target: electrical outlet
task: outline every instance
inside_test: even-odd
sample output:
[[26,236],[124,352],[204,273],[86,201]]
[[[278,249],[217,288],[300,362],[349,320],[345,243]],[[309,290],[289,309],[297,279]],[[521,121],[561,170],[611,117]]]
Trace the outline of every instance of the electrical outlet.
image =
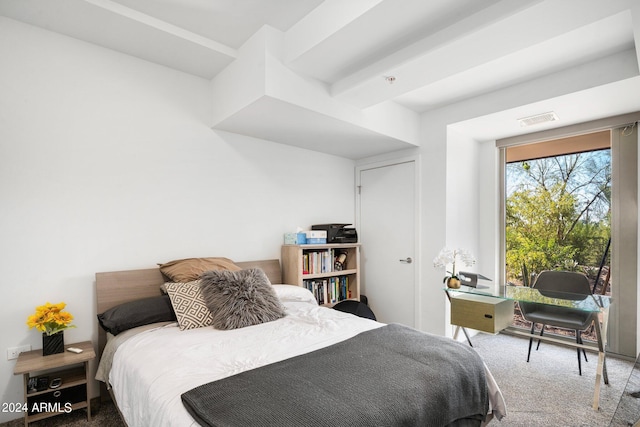
[[20,353],[23,352],[30,351],[31,349],[31,345],[23,345],[25,346],[15,347],[9,348],[7,351],[7,360],[11,360],[16,359],[18,358]]

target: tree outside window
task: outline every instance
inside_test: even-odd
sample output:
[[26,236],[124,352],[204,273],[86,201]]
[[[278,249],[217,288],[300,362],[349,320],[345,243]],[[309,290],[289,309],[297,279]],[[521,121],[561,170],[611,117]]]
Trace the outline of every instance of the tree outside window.
[[[513,162],[506,165],[506,270],[508,282],[528,286],[532,283],[538,273],[544,270],[567,270],[584,272],[594,283],[610,239],[611,209],[611,149],[600,150]],[[598,280],[598,287],[602,288],[604,280]],[[600,276],[608,278],[607,274]]]

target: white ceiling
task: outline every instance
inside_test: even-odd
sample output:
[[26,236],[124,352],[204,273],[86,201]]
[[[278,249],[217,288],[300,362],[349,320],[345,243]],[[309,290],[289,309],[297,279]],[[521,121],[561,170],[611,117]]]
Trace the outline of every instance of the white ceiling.
[[[324,88],[331,100],[363,112],[391,102],[417,116],[470,104],[476,112],[462,115],[456,129],[482,141],[640,110],[640,85],[638,57],[640,42],[640,6],[633,0],[323,0],[1,0],[1,15],[214,81],[221,72],[240,57],[244,44],[266,25],[281,33],[284,41],[281,61],[292,73]],[[300,108],[300,120],[289,130],[284,117],[292,117],[292,104],[265,99],[225,119],[223,129],[243,133],[242,122],[251,119],[245,134],[295,145],[303,136],[305,122],[322,138],[335,140],[320,151],[356,158],[414,145],[400,138],[387,136],[361,125],[361,133],[350,123]],[[554,109],[562,120],[533,129],[521,129],[514,119]],[[267,121],[262,113],[266,104],[274,115],[282,107],[281,117]],[[340,136],[356,143],[357,149],[340,148]],[[370,149],[363,148],[368,137],[373,141]],[[385,76],[394,76],[393,84],[387,83]],[[306,138],[304,144],[314,144],[313,138]]]

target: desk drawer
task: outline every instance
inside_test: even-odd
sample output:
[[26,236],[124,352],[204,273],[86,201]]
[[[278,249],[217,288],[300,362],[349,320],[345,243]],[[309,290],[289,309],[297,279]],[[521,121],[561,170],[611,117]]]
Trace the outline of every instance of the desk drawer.
[[451,294],[451,324],[460,326],[491,333],[497,333],[511,324],[513,320],[514,312],[514,301],[485,296],[468,294]]

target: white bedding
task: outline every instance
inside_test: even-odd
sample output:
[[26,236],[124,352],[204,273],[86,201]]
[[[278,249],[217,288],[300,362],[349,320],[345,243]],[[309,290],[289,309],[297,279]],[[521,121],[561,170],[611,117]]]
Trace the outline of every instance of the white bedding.
[[[312,295],[302,288],[285,285],[274,285],[287,311],[287,316],[275,321],[239,329],[223,331],[208,327],[181,331],[175,322],[146,329],[125,339],[109,341],[106,350],[113,353],[112,366],[108,378],[122,415],[129,426],[198,426],[183,405],[180,395],[196,386],[227,377],[251,369],[315,350],[347,339],[361,332],[379,327],[384,324],[338,311],[317,306]],[[497,387],[492,394],[490,385],[490,394],[502,398]],[[492,397],[492,406],[496,409],[496,400]],[[117,349],[108,349],[113,345],[117,345]],[[100,364],[109,364],[105,359]]]

